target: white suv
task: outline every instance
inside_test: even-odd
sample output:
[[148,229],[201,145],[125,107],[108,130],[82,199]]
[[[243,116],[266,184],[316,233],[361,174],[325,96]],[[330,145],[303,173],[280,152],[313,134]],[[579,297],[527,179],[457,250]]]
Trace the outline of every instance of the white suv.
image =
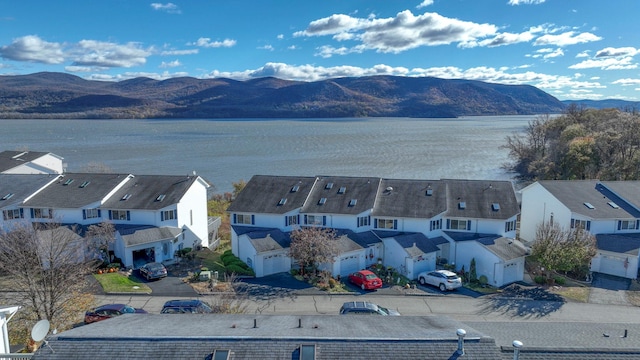
[[421,285],[425,285],[427,284],[438,287],[443,292],[447,290],[453,290],[462,286],[462,282],[460,277],[456,274],[450,271],[446,270],[435,270],[431,271],[423,272],[418,275],[418,280]]

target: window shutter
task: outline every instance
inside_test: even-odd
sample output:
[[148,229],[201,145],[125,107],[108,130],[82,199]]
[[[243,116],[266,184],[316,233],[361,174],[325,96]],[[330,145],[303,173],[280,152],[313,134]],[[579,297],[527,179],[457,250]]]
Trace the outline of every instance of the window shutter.
[[397,228],[397,221],[398,220],[394,219],[393,224],[393,229],[396,230]]
[[164,211],[161,211],[161,221],[164,221]]
[[24,212],[23,210],[25,209],[21,208],[20,209],[20,218],[24,218]]
[[450,229],[450,219],[447,219],[446,225],[446,229]]
[[233,223],[236,224],[237,222],[237,218],[235,212],[233,215]]
[[370,226],[371,224],[371,216],[368,216],[367,219],[367,225]]
[[30,214],[31,218],[34,218],[34,209],[32,208],[30,208]]
[[[570,226],[572,229],[575,228],[575,219],[571,219],[571,226]],[[618,229],[620,229],[620,223],[618,223]]]
[[356,219],[356,227],[360,228],[358,227],[360,227],[360,219],[358,216]]
[[289,225],[288,222],[288,216],[285,216],[285,227]]
[[378,224],[377,223],[377,219],[374,218],[374,228],[375,228],[379,227],[377,226]]
[[587,221],[586,226],[586,230],[589,231],[590,231],[590,229],[591,221]]
[[327,225],[326,224],[326,216],[323,216],[323,226]]
[[113,219],[112,214],[112,210],[108,210],[108,214],[109,220],[112,220]]
[[177,209],[175,209],[173,210],[174,220],[177,220]]
[[255,215],[251,215],[251,224],[254,225],[255,225]]
[[98,217],[101,218],[101,209],[98,209]]
[[305,225],[308,224],[308,219],[307,215],[304,215],[304,223]]
[[297,224],[300,224],[300,216],[298,213],[297,218]]
[[635,228],[636,230],[640,228],[640,220],[637,220],[636,222],[636,226]]
[[83,219],[86,219],[86,209],[83,209],[82,211],[83,215]]
[[130,219],[130,211],[127,211],[126,213],[127,221],[131,220]]
[[469,220],[467,220],[467,230],[471,230],[471,221]]
[[617,230],[621,230],[621,222],[619,219],[617,226]]

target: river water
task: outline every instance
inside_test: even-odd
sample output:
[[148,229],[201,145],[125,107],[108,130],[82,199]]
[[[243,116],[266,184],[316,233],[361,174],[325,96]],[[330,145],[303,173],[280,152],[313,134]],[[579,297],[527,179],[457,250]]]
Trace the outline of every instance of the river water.
[[497,116],[493,117],[466,117],[454,119],[367,118],[361,119],[313,119],[143,120],[0,120],[0,150],[25,150],[51,152],[63,157],[69,172],[84,171],[89,163],[96,163],[106,166],[110,171],[137,174],[190,174],[194,171],[214,185],[213,192],[220,193],[233,190],[232,182],[249,179],[255,174],[313,176],[317,175],[368,176],[403,179],[434,179],[451,178],[474,179],[509,179],[514,175],[505,172],[501,167],[508,159],[508,151],[502,148],[506,136],[523,130],[534,116]]

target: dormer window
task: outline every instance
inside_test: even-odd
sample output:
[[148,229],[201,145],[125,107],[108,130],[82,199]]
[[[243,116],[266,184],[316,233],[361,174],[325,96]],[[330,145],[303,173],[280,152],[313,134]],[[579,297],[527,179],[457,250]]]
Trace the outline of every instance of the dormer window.
[[286,198],[281,198],[278,204],[280,206],[281,206],[285,204],[286,204],[287,200]]
[[7,194],[0,199],[3,200],[7,200],[11,198],[11,196],[12,198],[14,194],[13,193],[9,193]]
[[125,201],[129,199],[131,196],[132,195],[128,193],[124,195],[121,199],[121,201]]
[[595,209],[595,208],[591,203],[587,202],[584,203],[584,204],[587,208],[593,210],[591,209]]
[[340,187],[338,191],[338,194],[344,194],[346,191],[346,187]]
[[330,182],[326,184],[325,189],[331,189],[333,188],[333,184],[334,183]]
[[318,203],[320,205],[324,205],[326,203],[327,199],[328,198],[324,198],[324,197],[320,199]]
[[73,183],[74,179],[70,179],[72,178],[68,179],[63,183],[64,186],[71,185],[69,184]]
[[299,189],[299,185],[296,185],[291,188],[291,192],[297,192]]
[[349,203],[349,207],[352,207],[356,205],[357,203],[357,199],[351,199]]
[[466,202],[462,201],[458,204],[459,209],[465,209],[466,207]]
[[492,210],[494,211],[498,211],[500,210],[500,206],[499,203],[493,203],[492,206]]
[[166,196],[165,194],[162,194],[158,196],[155,200],[156,201],[160,201],[160,202],[164,200]]
[[90,184],[90,181],[86,181],[84,182],[78,187],[83,188],[84,188]]

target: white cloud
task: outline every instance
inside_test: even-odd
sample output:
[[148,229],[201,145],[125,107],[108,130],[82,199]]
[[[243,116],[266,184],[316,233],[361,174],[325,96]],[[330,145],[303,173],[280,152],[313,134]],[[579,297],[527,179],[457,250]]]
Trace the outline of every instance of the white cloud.
[[534,33],[530,31],[527,31],[522,33],[517,34],[513,33],[501,33],[492,38],[483,40],[477,43],[480,46],[494,47],[498,46],[509,45],[522,42],[527,42],[531,41],[534,37]]
[[179,14],[182,12],[181,11],[178,7],[178,6],[172,3],[168,3],[164,4],[160,3],[152,3],[150,6],[155,10],[159,11],[163,11],[169,13],[175,14]]
[[258,49],[272,51],[274,51],[274,47],[271,45],[265,45],[257,48]]
[[633,86],[640,85],[640,79],[636,79],[627,78],[623,79],[620,79],[612,82],[612,84],[614,84],[624,86]]
[[176,60],[169,62],[164,62],[164,61],[158,66],[161,68],[170,68],[177,67],[182,65],[179,60],[176,59]]
[[236,45],[236,40],[228,39],[226,39],[222,41],[214,41],[212,42],[210,38],[200,37],[196,42],[192,43],[187,43],[187,45],[193,46],[197,46],[209,48],[228,47],[232,47]]
[[28,35],[13,40],[13,42],[9,45],[0,47],[0,57],[10,60],[32,62],[48,64],[59,64],[65,61],[65,56],[62,44],[49,42],[43,40],[39,37],[35,35]]
[[142,65],[146,63],[146,58],[152,54],[151,50],[141,48],[139,44],[131,42],[123,45],[114,43],[91,40],[81,40],[74,50],[75,55],[72,66],[85,66],[110,68],[115,67],[130,67]]
[[588,50],[584,50],[586,51],[583,51],[579,53],[574,57],[579,58],[589,57],[590,55],[589,56],[590,51]]
[[298,48],[296,45],[291,45],[286,48],[289,50],[294,50]]
[[66,71],[73,72],[87,72],[96,71],[96,68],[92,67],[78,66],[66,66],[65,69]]
[[199,53],[199,49],[190,49],[186,50],[166,50],[161,52],[160,55],[165,56],[185,55],[190,55],[197,54]]
[[551,52],[550,52],[543,56],[543,59],[548,59],[553,58],[560,57],[564,56],[564,52],[561,48],[557,48],[557,49]]
[[434,2],[434,0],[423,0],[420,4],[415,7],[419,9],[432,5]]
[[282,34],[278,34],[277,37],[278,40],[280,40],[284,39],[284,35]]
[[93,74],[85,78],[90,80],[111,81],[119,81],[131,79],[141,77],[145,77],[157,80],[164,80],[174,78],[185,77],[190,75],[185,72],[180,72],[170,73],[166,71],[161,73],[145,72],[127,72],[117,75],[97,74]]
[[510,5],[518,5],[524,4],[526,5],[531,4],[538,5],[536,4],[541,4],[545,2],[545,0],[509,0],[508,3]]
[[632,47],[628,47],[616,48],[608,47],[603,49],[596,52],[595,56],[596,58],[601,57],[619,57],[634,56],[640,53],[640,49],[637,49]]
[[602,70],[612,70],[635,69],[638,67],[638,63],[632,63],[633,59],[632,57],[624,57],[620,58],[606,57],[608,58],[595,59],[591,59],[580,62],[580,63],[569,66],[570,69],[578,69],[599,68]]
[[569,31],[558,35],[546,34],[541,36],[535,40],[534,45],[539,46],[552,45],[560,47],[582,43],[597,41],[601,40],[602,38],[593,34],[587,32],[583,33],[577,34],[573,31]]

